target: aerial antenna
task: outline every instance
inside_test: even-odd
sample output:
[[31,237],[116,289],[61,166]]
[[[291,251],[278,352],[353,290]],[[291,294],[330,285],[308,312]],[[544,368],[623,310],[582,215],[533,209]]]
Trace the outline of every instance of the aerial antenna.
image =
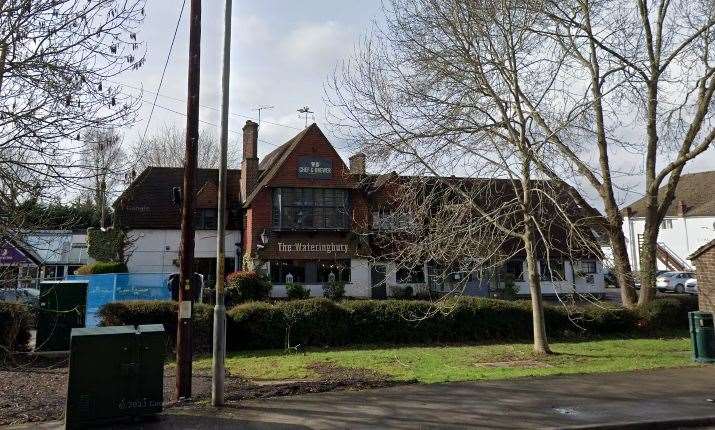
[[258,123],[260,126],[261,120],[261,114],[262,110],[267,110],[275,108],[275,106],[274,106],[263,105],[258,107],[253,109],[253,110],[258,112]]
[[308,114],[312,114],[315,112],[312,112],[308,106],[306,106],[296,111],[304,115],[305,119],[305,127],[307,127],[308,115]]

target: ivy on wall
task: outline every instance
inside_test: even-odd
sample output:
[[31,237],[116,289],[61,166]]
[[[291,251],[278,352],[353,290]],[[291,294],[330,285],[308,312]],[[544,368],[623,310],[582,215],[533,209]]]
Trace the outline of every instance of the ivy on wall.
[[124,259],[124,254],[127,238],[126,233],[120,229],[111,228],[104,230],[93,228],[88,228],[87,233],[88,256],[98,261],[109,262],[122,262]]

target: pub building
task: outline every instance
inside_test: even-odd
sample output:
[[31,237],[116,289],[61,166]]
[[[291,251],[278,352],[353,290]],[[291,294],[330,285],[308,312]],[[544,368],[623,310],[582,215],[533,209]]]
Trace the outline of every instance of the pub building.
[[[363,240],[367,229],[378,225],[385,209],[378,210],[372,196],[361,184],[366,176],[365,155],[357,154],[350,157],[348,166],[316,124],[310,125],[294,137],[259,160],[258,153],[258,124],[248,120],[243,128],[243,157],[240,170],[228,170],[227,190],[226,266],[228,270],[261,269],[268,275],[273,285],[272,296],[285,296],[286,278],[310,288],[312,297],[323,295],[322,287],[333,278],[345,283],[346,296],[383,298],[390,295],[391,286],[411,286],[414,291],[427,288],[430,280],[426,262],[409,269],[400,268],[392,262],[371,258],[369,244]],[[178,271],[180,227],[179,207],[171,203],[171,190],[182,183],[183,168],[165,168],[149,167],[139,175],[115,203],[115,221],[135,239],[135,246],[128,263],[130,272],[170,273]],[[195,245],[195,271],[205,274],[209,286],[215,281],[215,250],[217,187],[217,170],[199,169],[196,182]],[[568,260],[559,262],[564,281],[542,286],[544,292],[570,291],[575,284],[577,291],[601,294],[604,288],[602,264],[597,255],[578,262],[578,272]],[[506,270],[514,272],[520,294],[528,294],[528,283],[523,280],[524,260],[514,259],[505,264]],[[466,288],[469,295],[489,295],[489,283],[476,280]],[[445,287],[429,285],[437,289]]]

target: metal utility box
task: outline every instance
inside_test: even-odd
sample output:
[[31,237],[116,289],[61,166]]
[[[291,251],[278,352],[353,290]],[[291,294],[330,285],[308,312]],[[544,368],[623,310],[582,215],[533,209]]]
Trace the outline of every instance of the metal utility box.
[[166,340],[163,325],[152,325],[81,328],[72,330],[67,398],[65,417],[66,429],[77,428],[158,413],[162,411],[163,399],[163,376],[166,347]]
[[690,331],[693,348],[693,359],[698,362],[705,363],[715,363],[715,328],[713,318],[713,314],[708,312],[688,312]]
[[85,323],[88,281],[45,281],[40,283],[40,293],[37,320],[36,351],[68,351],[70,344],[70,336],[72,328],[84,327]]

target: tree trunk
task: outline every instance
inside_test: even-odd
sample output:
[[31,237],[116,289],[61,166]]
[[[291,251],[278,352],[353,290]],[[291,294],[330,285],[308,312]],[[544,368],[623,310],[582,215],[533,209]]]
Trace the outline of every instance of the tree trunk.
[[638,305],[642,306],[653,301],[656,295],[656,288],[655,284],[656,280],[657,260],[657,240],[659,227],[659,223],[654,218],[656,217],[647,215],[643,236],[643,241],[640,251],[640,265],[641,287]]
[[621,297],[622,305],[627,308],[634,308],[638,299],[635,287],[635,282],[628,254],[626,242],[622,226],[623,220],[619,213],[607,210],[608,214],[608,224],[607,229],[613,255],[614,269],[618,284],[621,291]]
[[534,243],[534,232],[527,214],[524,215],[527,220],[527,225],[524,237],[524,247],[526,252],[527,268],[531,301],[533,328],[533,345],[534,351],[538,354],[551,354],[546,334],[543,302],[540,284],[540,279],[538,269],[538,260],[535,254]]

